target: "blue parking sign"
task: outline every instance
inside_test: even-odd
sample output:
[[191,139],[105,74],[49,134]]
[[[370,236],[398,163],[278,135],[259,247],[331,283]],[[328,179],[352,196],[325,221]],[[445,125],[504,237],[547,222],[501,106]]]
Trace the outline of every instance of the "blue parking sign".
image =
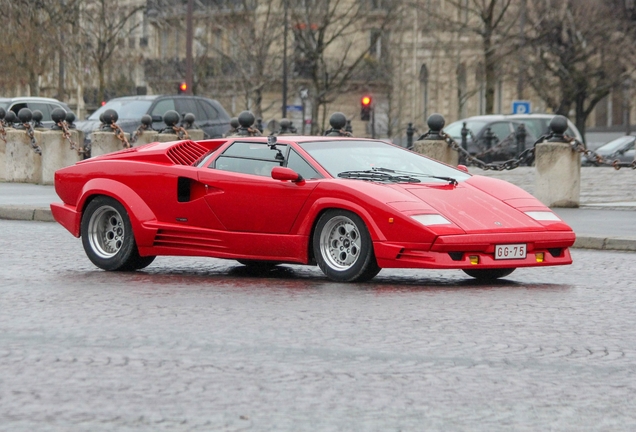
[[530,114],[531,112],[531,102],[526,100],[514,100],[512,103],[512,113],[515,114]]

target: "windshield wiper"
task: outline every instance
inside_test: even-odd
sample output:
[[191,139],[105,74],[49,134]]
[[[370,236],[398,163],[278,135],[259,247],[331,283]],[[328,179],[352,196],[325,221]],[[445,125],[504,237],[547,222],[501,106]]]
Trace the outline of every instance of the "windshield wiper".
[[454,178],[451,177],[437,176],[420,173],[411,172],[407,171],[395,170],[390,169],[381,167],[373,167],[371,171],[377,172],[388,173],[392,173],[409,176],[415,177],[419,177],[432,178],[446,181],[450,184],[456,186],[458,185],[458,181]]
[[409,175],[394,175],[387,173],[383,172],[379,172],[375,170],[364,170],[362,171],[347,171],[339,173],[337,177],[344,178],[348,178],[355,179],[376,181],[385,182],[395,182],[418,183],[422,181],[417,178]]

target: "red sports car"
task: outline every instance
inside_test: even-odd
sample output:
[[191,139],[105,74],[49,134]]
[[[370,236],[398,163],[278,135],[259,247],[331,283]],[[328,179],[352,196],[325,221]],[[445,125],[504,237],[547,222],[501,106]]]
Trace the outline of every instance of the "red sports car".
[[276,137],[241,137],[193,142],[153,143],[86,160],[56,172],[55,188],[63,202],[50,205],[55,219],[77,237],[81,237],[86,254],[95,265],[106,270],[137,270],[148,266],[157,255],[204,256],[237,260],[246,266],[265,267],[285,263],[318,265],[328,278],[338,281],[362,281],[371,279],[383,268],[459,269],[478,279],[493,279],[508,276],[515,268],[571,264],[570,248],[576,235],[557,215],[524,190],[503,181],[468,174],[463,167],[455,168],[383,141],[354,138],[283,136]]

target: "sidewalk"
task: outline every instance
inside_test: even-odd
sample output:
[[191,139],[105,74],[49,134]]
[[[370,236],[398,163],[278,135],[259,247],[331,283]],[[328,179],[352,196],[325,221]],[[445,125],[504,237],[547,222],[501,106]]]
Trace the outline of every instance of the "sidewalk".
[[[636,251],[636,175],[636,170],[624,169],[617,171],[611,168],[599,167],[584,167],[581,171],[581,207],[576,209],[566,208],[558,208],[552,209],[571,226],[577,235],[577,241],[573,247],[595,249]],[[50,203],[60,201],[53,186],[0,182],[0,219],[47,221],[53,221],[49,207]],[[532,193],[534,188],[534,167],[521,167],[514,170],[497,172],[470,168],[472,174],[491,176],[511,182]]]

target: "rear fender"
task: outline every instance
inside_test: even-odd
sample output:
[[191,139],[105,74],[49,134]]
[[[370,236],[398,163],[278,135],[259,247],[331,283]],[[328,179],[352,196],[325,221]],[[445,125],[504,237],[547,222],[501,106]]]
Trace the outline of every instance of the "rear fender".
[[[137,245],[141,247],[152,246],[153,241],[156,233],[156,229],[149,229],[144,227],[144,223],[156,220],[155,215],[141,197],[128,186],[120,182],[114,180],[101,178],[88,181],[84,186],[79,200],[77,204],[77,209],[83,214],[86,205],[95,197],[101,195],[108,196],[120,202],[125,208],[128,213]],[[80,216],[77,221],[82,221]]]

